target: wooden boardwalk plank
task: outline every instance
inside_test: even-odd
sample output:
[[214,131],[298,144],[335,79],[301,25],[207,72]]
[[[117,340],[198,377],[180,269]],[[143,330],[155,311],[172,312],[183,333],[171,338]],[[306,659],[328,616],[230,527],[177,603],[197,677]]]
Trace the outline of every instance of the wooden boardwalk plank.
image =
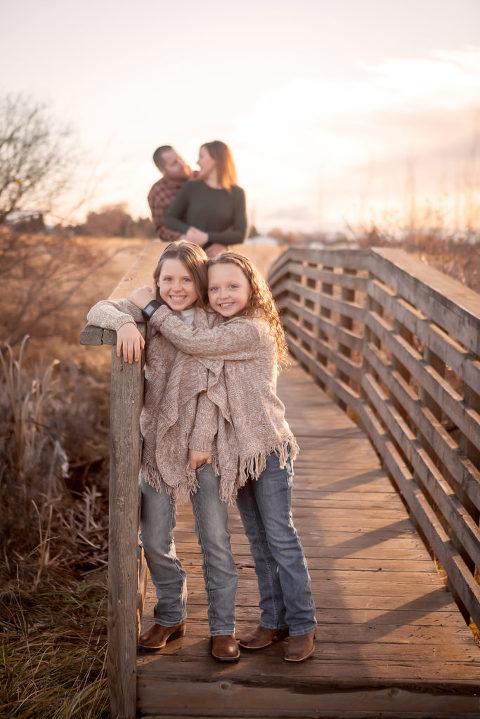
[[[191,507],[179,510],[176,536],[177,551],[188,574],[188,632],[184,638],[171,642],[162,653],[138,655],[138,715],[154,717],[299,717],[480,717],[480,651],[410,520],[402,502],[379,463],[376,454],[360,429],[317,387],[302,369],[295,365],[279,377],[279,393],[287,408],[287,417],[302,450],[295,465],[294,517],[308,560],[319,623],[315,656],[298,666],[283,662],[284,642],[257,653],[244,652],[238,664],[218,664],[209,655],[207,612],[199,548],[194,534]],[[239,588],[237,598],[237,634],[258,622],[258,593],[253,564],[236,509],[230,512],[232,543],[239,571]],[[155,597],[150,585],[145,603],[144,626],[151,622]]]

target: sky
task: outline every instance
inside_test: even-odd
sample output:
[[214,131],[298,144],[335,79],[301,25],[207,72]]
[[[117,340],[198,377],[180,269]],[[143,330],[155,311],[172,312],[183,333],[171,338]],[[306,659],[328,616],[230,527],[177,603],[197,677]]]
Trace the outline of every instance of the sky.
[[[278,226],[284,230],[311,231],[374,222],[387,224],[414,214],[418,221],[436,216],[449,225],[479,224],[480,177],[480,0],[244,0],[236,4],[218,0],[81,0],[0,0],[2,39],[0,46],[0,93],[21,92],[50,107],[56,118],[73,126],[84,156],[76,187],[79,195],[88,197],[80,212],[124,201],[134,216],[148,216],[147,192],[159,176],[151,158],[157,145],[172,144],[194,168],[200,143],[219,138],[230,146],[237,168],[239,184],[246,190],[249,219],[263,232]],[[85,187],[96,187],[90,199]]]

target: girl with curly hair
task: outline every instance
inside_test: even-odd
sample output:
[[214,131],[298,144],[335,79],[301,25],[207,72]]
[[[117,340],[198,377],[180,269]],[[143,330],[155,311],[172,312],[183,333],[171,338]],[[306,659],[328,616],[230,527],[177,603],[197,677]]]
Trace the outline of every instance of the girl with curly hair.
[[[216,446],[220,456],[225,449],[237,454],[237,504],[254,559],[260,595],[261,622],[250,634],[240,639],[240,647],[252,650],[262,649],[276,640],[290,635],[284,659],[291,662],[301,662],[313,654],[316,624],[315,609],[311,594],[311,583],[302,546],[292,520],[292,465],[299,448],[285,418],[285,408],[275,392],[278,366],[286,363],[287,349],[283,330],[268,286],[250,260],[236,253],[228,252],[208,262],[208,294],[210,306],[219,316],[219,322],[212,328],[192,328],[185,325],[165,306],[159,305],[149,321],[181,351],[197,358],[199,363],[224,362],[220,373],[217,367],[209,375],[207,395],[222,411],[222,391],[226,395],[224,401],[234,433],[231,437],[220,432],[220,416]],[[129,298],[143,307],[150,298],[146,293]]]

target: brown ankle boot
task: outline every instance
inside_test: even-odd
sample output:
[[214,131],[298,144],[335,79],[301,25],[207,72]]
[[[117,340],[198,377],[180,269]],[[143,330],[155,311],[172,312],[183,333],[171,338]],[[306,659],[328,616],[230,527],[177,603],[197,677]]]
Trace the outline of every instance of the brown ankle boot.
[[294,636],[289,638],[286,652],[284,656],[285,661],[294,662],[299,662],[303,661],[312,655],[314,651],[314,641],[316,637],[315,629],[314,631],[302,635]]
[[186,623],[184,622],[179,625],[173,626],[165,626],[155,623],[147,630],[139,636],[138,646],[145,650],[152,651],[156,651],[163,648],[169,640],[184,636],[186,632]]
[[283,640],[288,634],[288,628],[274,629],[269,629],[259,625],[252,632],[239,640],[240,646],[245,649],[255,650],[262,649],[271,645],[275,641]]
[[236,639],[233,635],[219,635],[211,637],[211,653],[214,658],[219,661],[230,662],[236,661],[240,658],[240,653]]

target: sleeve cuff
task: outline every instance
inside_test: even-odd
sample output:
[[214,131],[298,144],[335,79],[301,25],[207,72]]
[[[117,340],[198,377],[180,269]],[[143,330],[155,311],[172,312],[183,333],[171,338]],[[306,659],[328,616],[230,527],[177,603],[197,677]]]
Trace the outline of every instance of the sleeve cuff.
[[189,450],[201,452],[211,452],[213,443],[213,439],[205,437],[204,438],[196,437],[190,440],[188,446]]
[[211,451],[216,431],[216,427],[212,434],[212,427],[207,431],[202,431],[200,427],[195,427],[190,437],[188,444],[189,449],[194,451],[207,452]]
[[163,323],[168,317],[173,316],[172,310],[166,305],[161,305],[152,315],[149,323],[155,327],[155,328],[160,329]]
[[123,315],[117,318],[115,318],[112,322],[113,328],[116,332],[117,331],[125,324],[130,323],[137,324],[134,318],[130,316],[126,315]]

